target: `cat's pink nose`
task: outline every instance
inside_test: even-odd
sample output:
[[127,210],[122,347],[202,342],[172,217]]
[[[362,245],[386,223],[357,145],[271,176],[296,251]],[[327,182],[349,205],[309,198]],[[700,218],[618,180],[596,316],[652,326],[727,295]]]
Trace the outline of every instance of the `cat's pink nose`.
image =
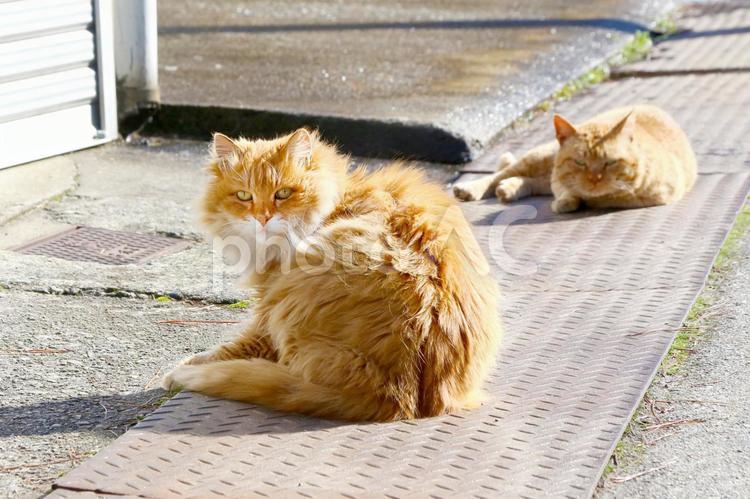
[[263,215],[258,215],[256,218],[261,225],[262,226],[264,227],[267,223],[270,220],[271,216],[267,214]]

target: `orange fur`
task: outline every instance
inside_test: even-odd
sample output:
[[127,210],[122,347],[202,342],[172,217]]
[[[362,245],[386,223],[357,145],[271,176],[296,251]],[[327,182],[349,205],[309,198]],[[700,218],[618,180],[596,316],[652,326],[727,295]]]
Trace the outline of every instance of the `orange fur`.
[[454,191],[457,197],[468,200],[484,197],[493,190],[501,201],[510,201],[531,195],[554,194],[552,209],[559,213],[573,211],[583,204],[597,208],[632,208],[672,203],[682,198],[692,187],[696,178],[696,161],[688,139],[677,123],[664,111],[653,106],[640,105],[614,109],[596,116],[575,127],[559,115],[554,118],[557,141],[534,148],[519,160],[504,167],[491,177],[455,186]]
[[[262,404],[275,409],[348,420],[388,420],[434,416],[476,405],[480,399],[480,385],[490,367],[500,335],[496,286],[467,222],[451,197],[425,179],[420,171],[395,164],[368,175],[363,169],[347,172],[348,159],[315,135],[302,131],[272,141],[232,141],[222,136],[216,136],[210,179],[203,201],[203,220],[211,232],[220,235],[236,234],[250,238],[263,235],[256,216],[277,215],[281,235],[292,240],[304,239],[308,244],[294,248],[292,256],[283,251],[272,252],[272,258],[246,275],[259,297],[250,326],[232,342],[187,360],[164,379],[167,388],[178,386],[216,396]],[[274,200],[274,193],[289,186],[294,193],[286,200]],[[253,202],[238,202],[236,191],[253,193]]]

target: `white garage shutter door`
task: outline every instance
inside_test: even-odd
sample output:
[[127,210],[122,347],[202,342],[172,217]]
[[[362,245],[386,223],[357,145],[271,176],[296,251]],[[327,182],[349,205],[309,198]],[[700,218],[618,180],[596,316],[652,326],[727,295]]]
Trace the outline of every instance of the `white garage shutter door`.
[[98,144],[116,137],[117,132],[112,45],[111,7],[109,0],[0,0],[0,168]]

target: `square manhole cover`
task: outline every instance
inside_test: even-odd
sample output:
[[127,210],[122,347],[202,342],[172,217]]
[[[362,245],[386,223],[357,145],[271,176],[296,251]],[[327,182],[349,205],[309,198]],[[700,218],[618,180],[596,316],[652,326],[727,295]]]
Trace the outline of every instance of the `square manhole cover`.
[[49,256],[69,260],[94,262],[115,265],[137,263],[156,257],[180,251],[188,246],[187,242],[175,238],[80,226],[27,244],[14,250],[24,254]]

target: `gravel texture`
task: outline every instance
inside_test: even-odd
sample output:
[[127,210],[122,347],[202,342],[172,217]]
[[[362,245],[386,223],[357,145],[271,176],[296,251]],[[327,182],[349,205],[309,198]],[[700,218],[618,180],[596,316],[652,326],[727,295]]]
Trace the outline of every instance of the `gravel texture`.
[[[597,494],[601,498],[624,498],[647,497],[674,498],[747,497],[750,486],[750,364],[750,232],[746,232],[743,237],[730,267],[721,274],[716,287],[709,286],[703,296],[714,304],[703,313],[701,332],[686,359],[671,375],[659,372],[620,447],[620,461],[603,481]],[[653,425],[667,423],[680,420],[684,423],[652,429]]]
[[0,495],[10,497],[38,495],[47,490],[53,480],[105,446],[141,417],[155,409],[166,393],[158,387],[161,372],[186,355],[206,349],[242,326],[234,324],[161,324],[166,320],[243,320],[247,311],[210,305],[100,297],[60,296],[5,290],[0,292],[0,414],[0,447],[3,451],[0,461]]

